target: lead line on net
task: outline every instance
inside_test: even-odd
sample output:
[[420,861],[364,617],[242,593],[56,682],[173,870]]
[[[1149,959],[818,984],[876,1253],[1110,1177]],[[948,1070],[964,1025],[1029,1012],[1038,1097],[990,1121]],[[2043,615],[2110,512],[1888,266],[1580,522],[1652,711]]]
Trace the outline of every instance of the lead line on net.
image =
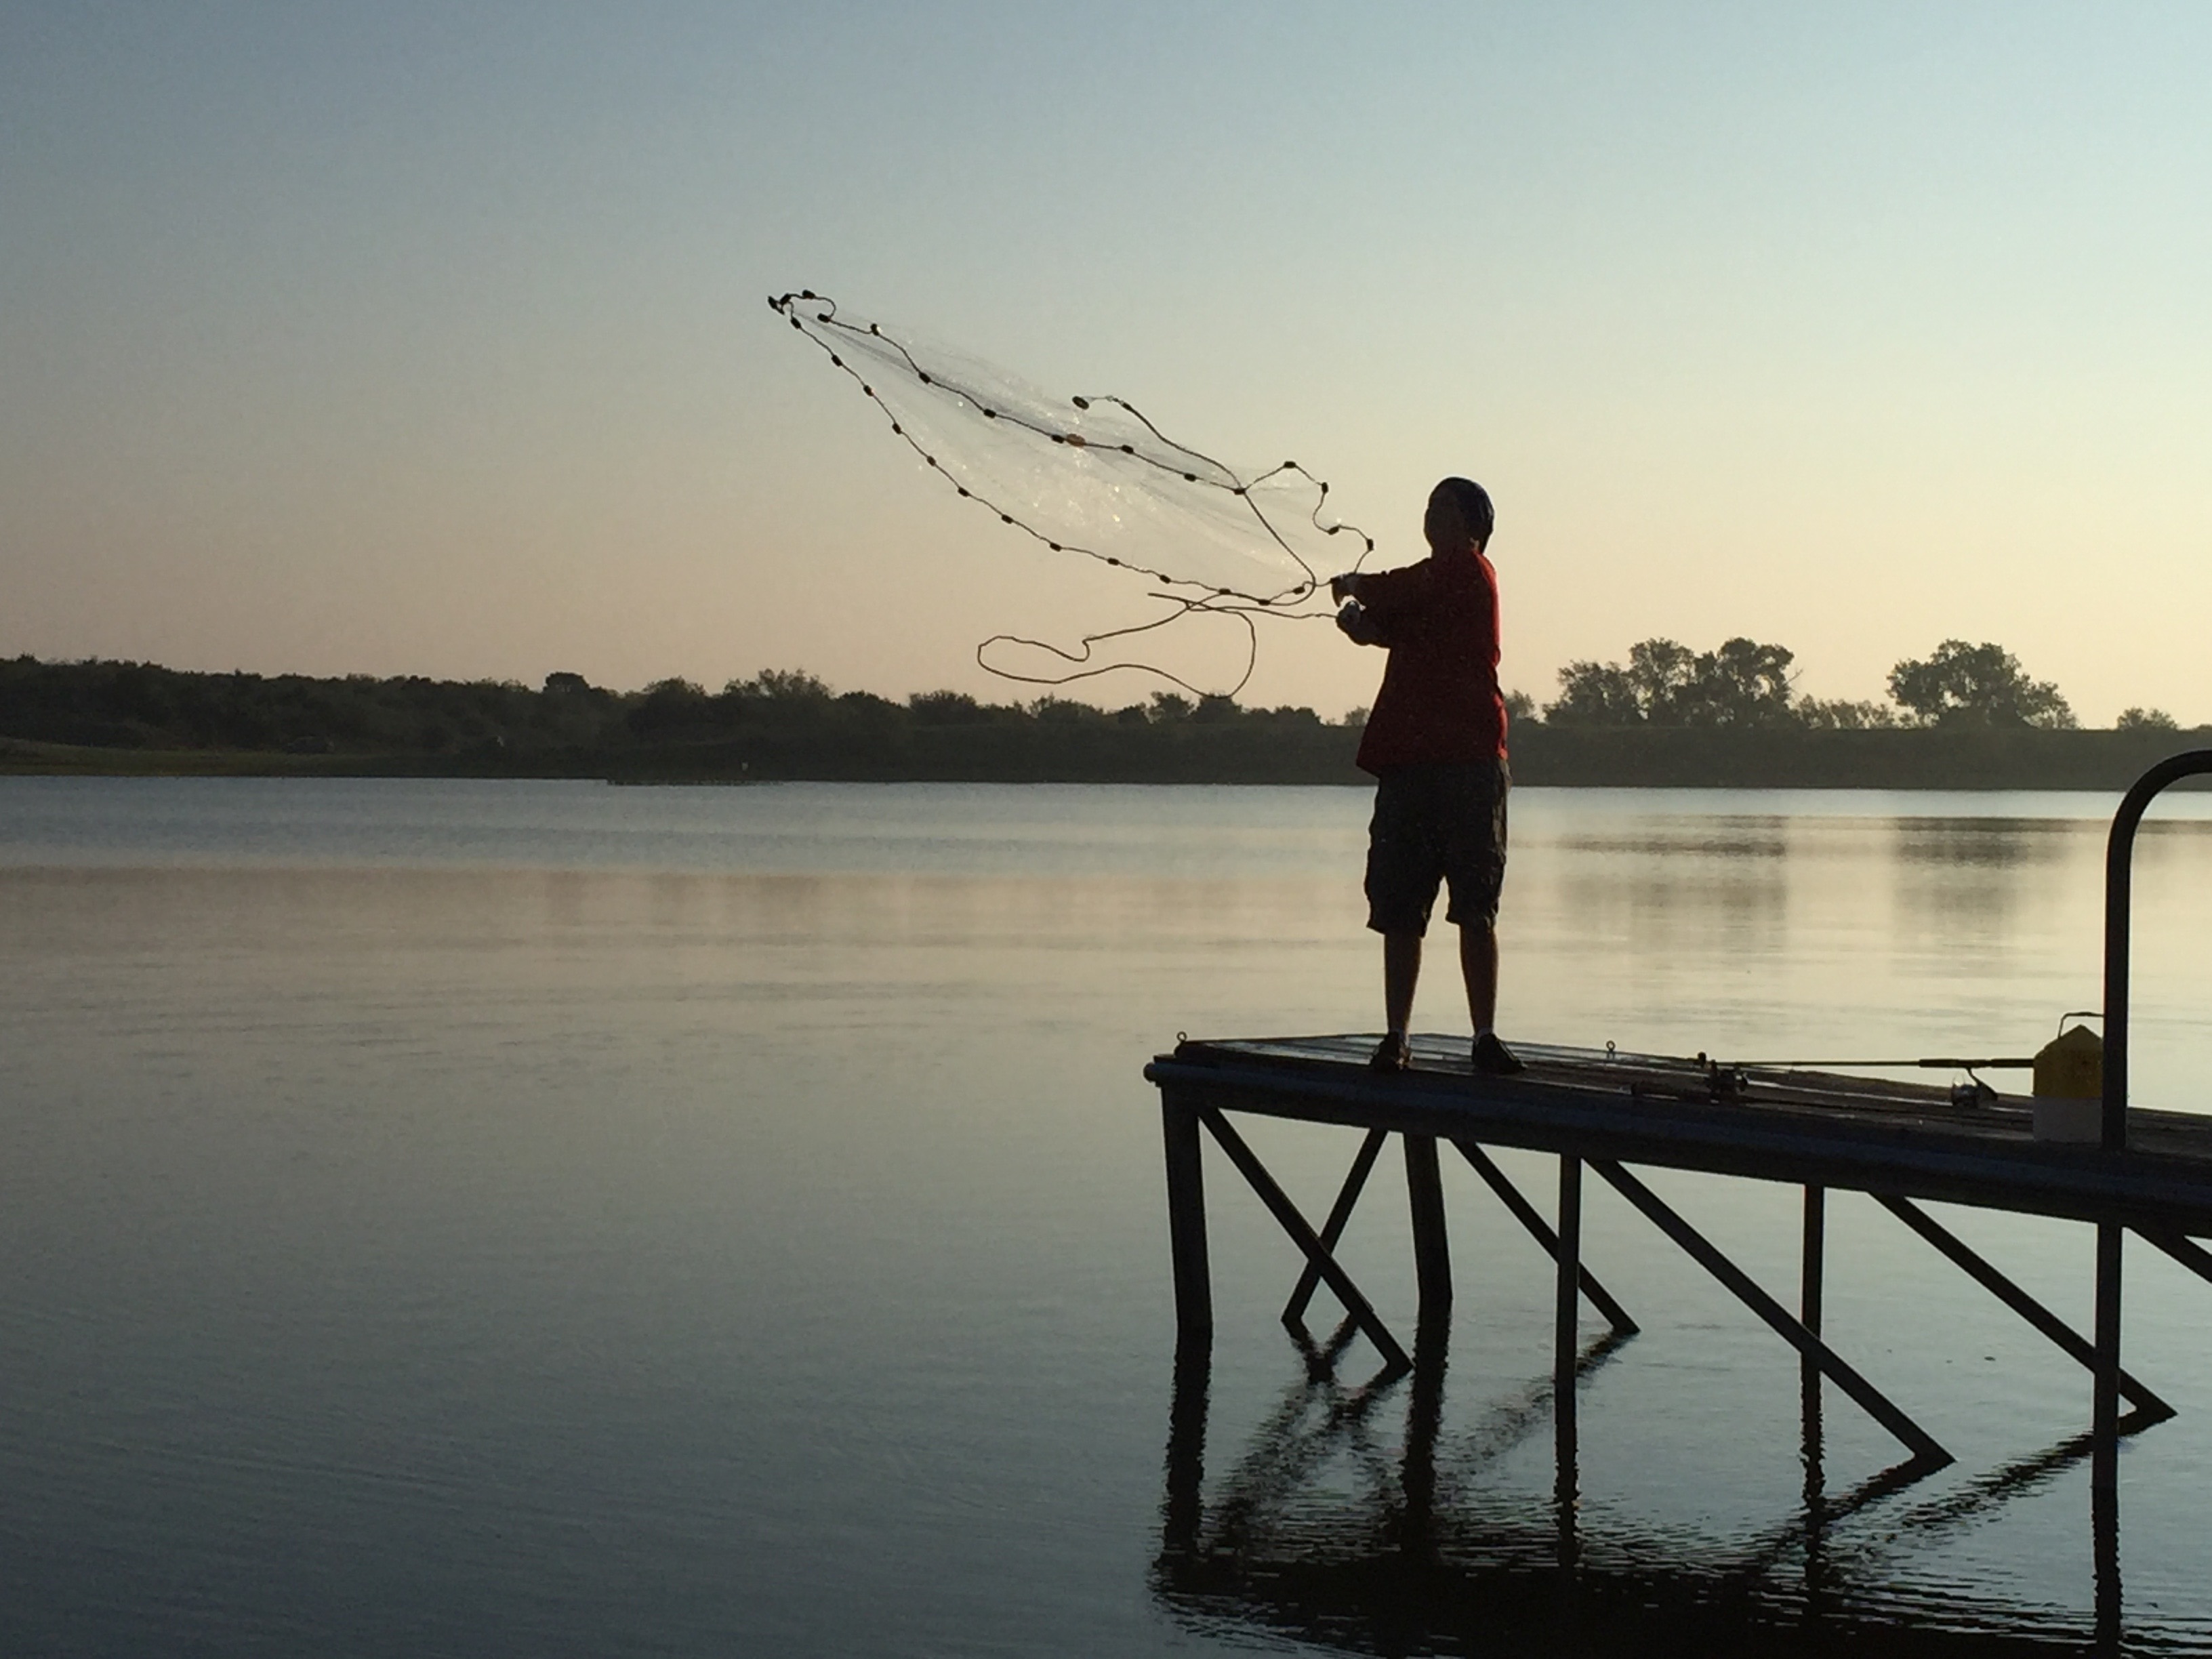
[[1354,525],[1320,522],[1330,486],[1291,460],[1247,479],[1212,458],[1170,437],[1127,399],[1108,394],[1070,398],[1079,410],[1105,402],[1124,410],[1164,444],[1229,478],[1225,485],[1144,453],[1125,442],[1116,447],[1133,460],[1202,488],[1223,490],[1240,499],[1264,534],[1298,567],[1303,580],[1273,594],[1259,594],[1195,580],[1046,533],[1001,503],[961,483],[933,453],[908,431],[862,374],[801,315],[802,305],[819,306],[811,319],[815,325],[880,343],[896,353],[921,385],[969,404],[988,419],[1000,420],[1059,445],[1086,449],[1091,444],[1080,434],[1054,430],[1012,411],[1000,411],[968,391],[924,369],[906,344],[872,323],[865,328],[838,318],[836,302],[808,289],[769,298],[769,306],[816,346],[882,410],[891,431],[930,469],[945,478],[962,499],[970,500],[1054,552],[1069,552],[1149,578],[1167,586],[1204,589],[1204,592],[1157,594],[1179,608],[1150,623],[1084,635],[1076,652],[1018,635],[998,634],[978,643],[975,660],[989,673],[1024,684],[1061,685],[1127,668],[1149,673],[1202,697],[1208,695],[1167,669],[1141,660],[1085,667],[1062,677],[1022,675],[993,665],[985,656],[992,644],[1008,643],[1041,649],[1071,663],[1088,665],[1096,643],[1151,631],[1198,612],[1236,616],[1248,631],[1246,665],[1227,696],[1242,692],[1256,666],[1257,635],[1254,616],[1314,621],[1330,613],[1297,608],[1317,592],[1322,580],[1310,563],[1287,542],[1250,493],[1255,487],[1288,473],[1304,478],[1316,491],[1309,521],[1323,535],[1355,534],[1363,546],[1352,568],[1357,572],[1374,550],[1373,538]]

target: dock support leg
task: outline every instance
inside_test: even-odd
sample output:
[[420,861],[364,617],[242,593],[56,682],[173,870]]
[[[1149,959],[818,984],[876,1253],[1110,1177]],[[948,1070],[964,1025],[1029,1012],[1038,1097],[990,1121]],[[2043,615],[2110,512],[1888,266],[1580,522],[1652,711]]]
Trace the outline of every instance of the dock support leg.
[[1199,1109],[1168,1093],[1163,1093],[1163,1113],[1168,1203],[1179,1348],[1210,1343],[1212,1327]]
[[1577,1328],[1580,1299],[1580,1232],[1583,1165],[1580,1158],[1562,1154],[1559,1162],[1555,1287],[1554,1416],[1556,1468],[1555,1486],[1559,1565],[1571,1571],[1577,1554],[1578,1457],[1576,1388],[1579,1354]]
[[1575,1429],[1575,1382],[1579,1350],[1578,1335],[1582,1159],[1564,1154],[1560,1157],[1555,1282],[1555,1355],[1554,1371],[1555,1419],[1564,1443],[1571,1443]]
[[1425,1322],[1448,1311],[1453,1296],[1443,1200],[1436,1137],[1407,1132],[1403,1137],[1419,1296],[1419,1319]]
[[[1899,1197],[1876,1194],[1875,1199],[2068,1355],[2094,1373],[2100,1365],[2099,1349],[1912,1201]],[[2117,1393],[2136,1407],[2127,1425],[2130,1432],[2173,1417],[2174,1408],[2122,1369],[2115,1370]]]
[[2093,1437],[2087,1487],[2098,1517],[2119,1517],[2119,1248],[2127,1231],[2114,1221],[2100,1221],[2097,1225],[2097,1382],[2090,1433]]
[[[1819,1574],[1826,1520],[1821,1373],[1809,1353],[1801,1353],[1802,1455],[1804,1468],[1804,1497],[1807,1508],[1807,1569],[1809,1590]],[[1825,1188],[1808,1184],[1803,1188],[1800,1322],[1812,1337],[1820,1336],[1824,1310],[1825,1228]]]
[[1386,1369],[1393,1377],[1412,1369],[1412,1359],[1380,1320],[1370,1304],[1337,1261],[1252,1150],[1218,1108],[1207,1105],[1197,1108],[1197,1116],[1259,1197],[1385,1360]]
[[[1469,1140],[1455,1139],[1453,1144],[1532,1237],[1556,1261],[1559,1254],[1558,1241],[1553,1230],[1480,1146]],[[1637,1334],[1639,1327],[1586,1267],[1578,1269],[1581,1289],[1618,1335]]]
[[[1319,1235],[1322,1246],[1334,1253],[1389,1132],[1381,1128],[1369,1130]],[[1322,1280],[1319,1272],[1310,1261],[1304,1267],[1281,1316],[1284,1323],[1301,1328],[1306,1310]]]
[[1825,1188],[1808,1184],[1804,1189],[1800,1320],[1807,1330],[1816,1336],[1821,1333],[1824,1295],[1825,1224]]
[[2212,1283],[2212,1255],[2191,1239],[2179,1234],[2137,1229],[2138,1235],[2183,1266]]
[[1945,1466],[1954,1460],[1943,1447],[1785,1310],[1776,1300],[1634,1176],[1612,1159],[1590,1159],[1591,1167],[1696,1261],[1842,1389],[1844,1393],[1911,1450],[1923,1473]]

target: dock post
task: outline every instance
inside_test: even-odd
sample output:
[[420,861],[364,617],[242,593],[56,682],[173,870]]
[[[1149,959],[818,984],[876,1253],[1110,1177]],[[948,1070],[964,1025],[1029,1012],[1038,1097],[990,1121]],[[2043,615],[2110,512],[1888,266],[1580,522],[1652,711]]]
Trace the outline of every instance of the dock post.
[[1453,1293],[1437,1139],[1431,1135],[1407,1133],[1403,1137],[1420,1319],[1423,1322],[1449,1310]]
[[1576,1156],[1560,1155],[1555,1288],[1555,1418],[1563,1446],[1571,1447],[1575,1431],[1575,1387],[1578,1347],[1577,1333],[1580,1286],[1579,1243],[1582,1185],[1582,1160]]
[[1554,1370],[1555,1499],[1559,1566],[1571,1573],[1578,1556],[1578,1455],[1576,1393],[1578,1353],[1577,1328],[1580,1300],[1580,1231],[1583,1161],[1576,1156],[1560,1155],[1555,1288],[1555,1366]]
[[1210,1343],[1212,1328],[1199,1109],[1170,1091],[1164,1091],[1162,1103],[1170,1241],[1179,1346]]
[[2097,1224],[2092,1474],[2093,1522],[2100,1538],[2117,1529],[2118,1495],[2118,1405],[2120,1378],[2122,1255],[2124,1229],[2121,1224],[2105,1220]]
[[[1804,1188],[1800,1322],[1814,1336],[1821,1333],[1823,1308],[1825,1230],[1825,1188],[1808,1184]],[[1817,1370],[1808,1365],[1808,1374],[1817,1376]]]
[[[1827,1520],[1825,1490],[1822,1373],[1810,1353],[1801,1353],[1801,1443],[1805,1510],[1806,1580],[1808,1595],[1819,1588],[1825,1573],[1825,1534]],[[1824,1308],[1825,1238],[1825,1188],[1808,1183],[1803,1189],[1800,1322],[1814,1338],[1820,1336]]]

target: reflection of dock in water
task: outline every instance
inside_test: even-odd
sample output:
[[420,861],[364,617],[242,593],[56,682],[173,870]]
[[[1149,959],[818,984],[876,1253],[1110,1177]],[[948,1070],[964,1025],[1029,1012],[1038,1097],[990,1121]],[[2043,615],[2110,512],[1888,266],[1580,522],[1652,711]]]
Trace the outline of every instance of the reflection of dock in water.
[[[1333,1369],[1357,1329],[1348,1320],[1324,1348],[1310,1344],[1301,1376],[1207,1489],[1208,1352],[1205,1344],[1184,1344],[1176,1363],[1155,1595],[1176,1618],[1203,1632],[1263,1633],[1355,1653],[1486,1655],[1679,1653],[1716,1656],[1796,1650],[1878,1653],[1899,1659],[2081,1653],[2083,1631],[2046,1608],[2018,1607],[1948,1588],[1912,1595],[1882,1582],[1881,1552],[1862,1540],[1839,1547],[1828,1530],[1850,1515],[1882,1504],[1887,1548],[1911,1547],[1977,1522],[2090,1455],[2087,1435],[1986,1475],[1939,1499],[1911,1507],[1907,1490],[1919,1472],[1906,1464],[1840,1494],[1822,1490],[1817,1391],[1807,1395],[1804,1506],[1766,1536],[1728,1540],[1607,1520],[1593,1528],[1577,1513],[1574,1436],[1553,1413],[1555,1377],[1543,1376],[1480,1409],[1471,1427],[1445,1426],[1446,1321],[1424,1320],[1407,1370],[1347,1387]],[[1486,1468],[1549,1429],[1559,1463],[1551,1503],[1501,1496],[1485,1483]],[[1614,1330],[1581,1346],[1571,1368],[1583,1384],[1629,1340]],[[1347,1464],[1352,1489],[1316,1477]],[[2100,1607],[2109,1646],[2118,1614]]]

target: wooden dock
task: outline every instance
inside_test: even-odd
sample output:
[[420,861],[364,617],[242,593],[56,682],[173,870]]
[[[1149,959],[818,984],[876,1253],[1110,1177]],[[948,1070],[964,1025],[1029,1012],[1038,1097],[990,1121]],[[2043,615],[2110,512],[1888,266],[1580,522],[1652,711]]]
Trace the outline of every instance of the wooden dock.
[[[1801,1355],[1808,1466],[1817,1467],[1821,1387],[1832,1384],[1894,1435],[1907,1455],[1864,1495],[1892,1493],[1953,1461],[1943,1444],[1821,1337],[1826,1194],[1830,1188],[1867,1193],[2091,1374],[2091,1423],[2071,1453],[2091,1459],[2100,1607],[2118,1607],[2117,1441],[2173,1415],[2172,1407],[2120,1364],[2120,1246],[2130,1231],[2212,1282],[2212,1255],[2195,1240],[2212,1234],[2212,1115],[2129,1110],[2123,1147],[2037,1140],[2031,1101],[1970,1084],[1957,1087],[1684,1057],[1516,1043],[1527,1069],[1510,1077],[1475,1073],[1463,1038],[1416,1037],[1411,1069],[1384,1074],[1367,1066],[1373,1035],[1182,1041],[1145,1068],[1162,1107],[1180,1364],[1209,1349],[1213,1330],[1201,1139],[1212,1139],[1305,1257],[1282,1317],[1304,1342],[1306,1307],[1324,1286],[1346,1310],[1345,1334],[1329,1346],[1329,1364],[1356,1330],[1382,1358],[1381,1382],[1416,1370],[1415,1358],[1333,1254],[1383,1148],[1394,1135],[1403,1143],[1422,1344],[1447,1322],[1453,1288],[1439,1160],[1447,1149],[1468,1163],[1553,1261],[1557,1332],[1552,1409],[1564,1488],[1574,1482],[1577,1375],[1588,1360],[1577,1330],[1585,1301],[1609,1322],[1615,1342],[1636,1333],[1636,1321],[1581,1261],[1581,1194],[1584,1169],[1610,1186]],[[1803,1189],[1801,1267],[1795,1311],[1733,1261],[1634,1173],[1638,1166],[1788,1183]],[[2093,1335],[2076,1331],[1922,1207],[1924,1200],[2090,1223],[2095,1237],[2098,1317]],[[1360,1133],[1344,1181],[1325,1218],[1302,1213],[1234,1125],[1232,1115],[1340,1126]],[[1499,1146],[1553,1154],[1559,1163],[1557,1204],[1548,1218],[1489,1155]]]
[[1374,1036],[1343,1036],[1183,1042],[1145,1069],[1165,1096],[1225,1109],[1656,1166],[1881,1194],[2091,1221],[2108,1220],[2171,1237],[2212,1236],[2212,1116],[2132,1109],[2126,1152],[2035,1140],[2029,1099],[2017,1096],[1962,1103],[1948,1087],[1828,1073],[1741,1067],[1720,1059],[1668,1057],[1536,1044],[1515,1045],[1528,1069],[1510,1078],[1473,1074],[1465,1039],[1416,1038],[1411,1071],[1380,1075],[1365,1067]]

